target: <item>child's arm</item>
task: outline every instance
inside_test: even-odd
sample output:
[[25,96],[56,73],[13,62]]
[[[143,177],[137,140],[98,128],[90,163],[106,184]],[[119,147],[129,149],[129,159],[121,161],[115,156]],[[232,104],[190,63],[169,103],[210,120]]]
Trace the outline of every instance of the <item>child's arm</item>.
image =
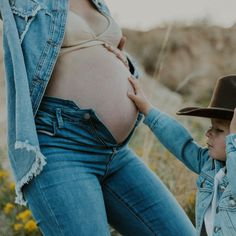
[[196,173],[200,173],[202,167],[205,162],[209,157],[207,148],[202,148],[195,143],[193,139],[189,133],[181,124],[171,117],[163,112],[153,107],[146,97],[137,80],[132,78],[128,78],[134,88],[135,94],[128,93],[128,97],[134,102],[139,110],[146,116],[144,122],[152,131],[162,144],[190,169]]
[[227,157],[226,159],[227,177],[228,177],[231,188],[232,193],[235,198],[236,198],[236,108],[234,111],[234,115],[230,125],[230,133],[226,138],[226,153]]

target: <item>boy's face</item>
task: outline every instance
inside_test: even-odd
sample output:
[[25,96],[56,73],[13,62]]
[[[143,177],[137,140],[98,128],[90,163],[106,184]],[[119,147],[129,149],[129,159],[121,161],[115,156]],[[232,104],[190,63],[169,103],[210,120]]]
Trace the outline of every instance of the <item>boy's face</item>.
[[225,139],[226,137],[229,133],[230,121],[217,119],[211,119],[211,122],[212,126],[208,129],[206,133],[207,139],[207,144],[209,151],[209,155],[214,159],[224,161],[226,160],[226,150],[225,152],[226,146]]

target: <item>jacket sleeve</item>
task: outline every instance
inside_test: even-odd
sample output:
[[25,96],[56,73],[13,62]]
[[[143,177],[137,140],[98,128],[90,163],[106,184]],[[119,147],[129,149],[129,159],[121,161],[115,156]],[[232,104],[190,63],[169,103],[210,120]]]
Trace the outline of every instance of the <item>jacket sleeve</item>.
[[148,126],[154,134],[165,147],[176,157],[182,162],[191,170],[199,175],[204,164],[209,158],[208,149],[200,147],[193,139],[187,130],[178,122],[176,120],[165,113],[153,107],[148,113],[145,119],[144,118],[144,123]]
[[226,137],[226,161],[227,175],[233,196],[236,200],[236,134],[231,134]]

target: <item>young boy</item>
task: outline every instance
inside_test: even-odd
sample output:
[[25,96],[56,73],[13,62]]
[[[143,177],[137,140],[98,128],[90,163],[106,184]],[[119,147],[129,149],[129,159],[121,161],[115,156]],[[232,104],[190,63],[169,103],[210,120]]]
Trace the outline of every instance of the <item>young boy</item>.
[[207,147],[201,147],[196,143],[186,129],[174,119],[157,109],[153,107],[146,97],[137,80],[131,77],[129,80],[134,89],[134,94],[128,93],[129,98],[135,103],[138,108],[145,116],[144,123],[148,126],[163,145],[190,169],[199,175],[197,182],[198,191],[196,202],[196,225],[197,235],[220,236],[236,236],[236,108],[236,75],[231,75],[220,78],[217,82],[208,108],[190,107],[184,108],[177,112],[178,115],[183,115],[205,117],[210,118],[212,126],[206,131],[207,143]]

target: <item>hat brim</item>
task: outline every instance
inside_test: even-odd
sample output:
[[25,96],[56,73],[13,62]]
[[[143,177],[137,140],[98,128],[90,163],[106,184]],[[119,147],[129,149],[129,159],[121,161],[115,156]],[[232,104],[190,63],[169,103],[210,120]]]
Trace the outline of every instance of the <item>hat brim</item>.
[[211,118],[220,119],[231,120],[233,116],[234,112],[233,110],[229,109],[216,108],[212,107],[207,108],[193,107],[188,107],[181,109],[175,114],[180,115],[193,116]]

